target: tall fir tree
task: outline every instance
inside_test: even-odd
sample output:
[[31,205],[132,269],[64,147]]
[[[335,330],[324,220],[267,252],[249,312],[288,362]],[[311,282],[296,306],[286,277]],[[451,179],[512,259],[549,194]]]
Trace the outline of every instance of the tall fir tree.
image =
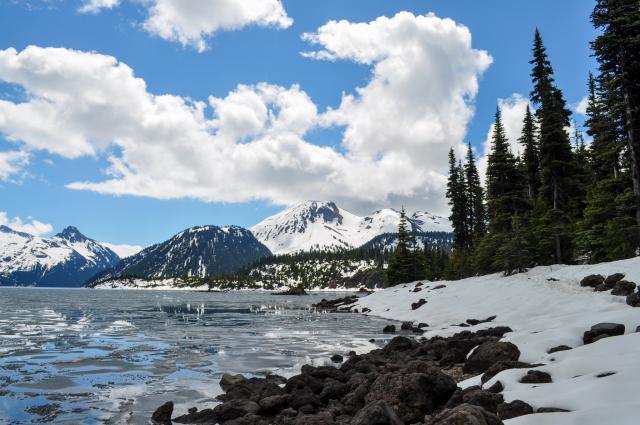
[[536,198],[540,185],[540,171],[538,143],[537,139],[535,118],[531,112],[529,105],[527,105],[523,122],[522,134],[519,141],[523,148],[522,160],[525,177],[527,198],[532,201]]
[[606,87],[598,89],[598,83],[591,72],[589,73],[588,88],[589,93],[586,114],[585,126],[587,126],[587,134],[593,138],[589,148],[589,153],[591,165],[594,172],[594,178],[598,181],[611,177],[617,177],[619,173],[619,146],[616,139],[616,133],[615,120],[610,120],[607,115],[606,108],[603,97],[608,97],[606,79],[600,80],[600,84],[604,84]]
[[[567,108],[562,93],[554,84],[553,72],[539,31],[536,28],[534,40],[533,58],[530,62],[533,66],[531,74],[534,88],[531,93],[531,101],[539,106],[536,112],[539,125],[539,141],[541,184],[539,197],[542,201],[542,214],[538,224],[547,228],[540,233],[550,235],[553,239],[553,256],[548,256],[539,250],[542,262],[568,262],[572,260],[571,243],[571,227],[573,219],[569,210],[576,193],[576,186],[573,176],[574,159],[570,140],[565,128],[569,127],[570,112]],[[543,249],[547,249],[547,244],[543,242]]]
[[603,31],[592,43],[592,47],[600,65],[601,76],[607,78],[611,93],[617,95],[617,104],[624,122],[624,133],[628,148],[629,163],[631,170],[631,176],[635,198],[635,216],[637,229],[640,233],[640,2],[636,0],[597,0],[591,18],[595,27]]
[[409,230],[405,211],[403,207],[400,214],[400,220],[398,229],[397,244],[386,271],[387,280],[390,286],[419,280],[425,278],[426,272],[424,258],[421,251],[417,249],[414,232]]
[[486,212],[484,202],[484,191],[482,187],[474,156],[473,150],[469,142],[467,148],[466,162],[464,166],[464,170],[466,179],[466,196],[468,209],[467,220],[470,224],[471,248],[486,234]]
[[449,218],[452,225],[454,237],[453,246],[455,250],[468,250],[470,237],[469,233],[468,212],[469,208],[465,191],[466,189],[466,180],[462,169],[456,159],[453,149],[449,150],[449,174],[446,194],[451,208],[451,214]]

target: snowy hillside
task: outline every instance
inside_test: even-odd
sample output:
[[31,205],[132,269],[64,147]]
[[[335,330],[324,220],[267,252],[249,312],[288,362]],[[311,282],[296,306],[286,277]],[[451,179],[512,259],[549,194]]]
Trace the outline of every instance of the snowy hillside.
[[[537,413],[506,420],[506,425],[597,425],[608,423],[619,425],[636,424],[640,402],[636,396],[640,385],[640,333],[635,332],[640,324],[640,309],[627,305],[625,297],[579,285],[582,278],[592,274],[607,276],[616,273],[623,273],[627,281],[640,282],[640,257],[593,265],[537,267],[525,273],[507,277],[492,275],[455,281],[413,283],[386,289],[361,299],[355,309],[370,309],[370,314],[402,321],[423,322],[428,324],[424,336],[428,338],[437,335],[448,336],[466,329],[473,331],[494,326],[508,326],[513,330],[502,339],[516,345],[520,351],[519,361],[543,366],[504,370],[484,383],[482,388],[488,388],[499,381],[504,387],[502,394],[506,402],[521,400],[531,405],[534,411],[543,407],[568,410],[568,412]],[[624,325],[624,335],[609,337],[587,344],[583,340],[584,333],[597,323],[611,323]],[[552,383],[521,383],[520,379],[531,369],[551,374]],[[478,375],[460,383],[462,387],[482,384]],[[496,316],[493,321],[470,326],[464,322],[476,323],[472,319],[484,319]],[[564,351],[548,353],[550,349],[564,345]]]
[[156,278],[175,277],[204,277],[232,273],[244,266],[270,254],[269,250],[263,245],[246,229],[236,226],[223,227],[213,226],[197,226],[185,230],[175,235],[167,241],[149,247],[134,255],[124,259],[116,266],[95,277],[92,283],[120,277]]
[[[353,214],[339,207],[333,202],[309,201],[285,210],[268,218],[251,228],[255,236],[275,254],[284,254],[300,251],[342,249],[356,248],[368,242],[378,235],[397,232],[400,215],[398,211],[391,209],[383,209],[364,217]],[[414,213],[408,218],[414,230],[420,232],[436,231],[451,232],[451,227],[447,219],[419,211]]]
[[60,233],[50,238],[36,236],[26,233],[15,231],[5,226],[0,226],[0,285],[57,286],[79,286],[95,274],[118,263],[120,259],[117,254],[105,246],[93,240],[86,237],[75,227],[67,227]]

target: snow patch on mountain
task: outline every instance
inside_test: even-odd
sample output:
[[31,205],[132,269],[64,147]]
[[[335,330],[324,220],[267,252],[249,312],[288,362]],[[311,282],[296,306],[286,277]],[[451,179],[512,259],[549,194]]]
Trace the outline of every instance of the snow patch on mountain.
[[117,244],[105,242],[99,242],[104,246],[110,249],[114,252],[121,258],[126,258],[136,254],[141,251],[144,247],[136,245],[122,244]]
[[[275,254],[283,254],[302,251],[343,249],[358,248],[378,235],[397,232],[401,212],[389,208],[381,209],[363,218],[339,207],[333,202],[308,201],[299,205],[289,208],[264,220],[251,228],[254,235]],[[450,232],[452,227],[447,219],[426,212],[418,211],[407,217],[412,229],[417,232],[441,231]]]

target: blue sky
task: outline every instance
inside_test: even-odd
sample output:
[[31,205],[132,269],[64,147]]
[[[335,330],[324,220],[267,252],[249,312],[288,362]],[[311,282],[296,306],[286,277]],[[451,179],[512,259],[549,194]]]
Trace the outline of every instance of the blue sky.
[[[303,33],[315,33],[331,20],[344,20],[351,24],[368,23],[384,16],[391,18],[403,10],[417,17],[432,11],[438,19],[447,18],[467,27],[471,34],[473,51],[486,51],[493,62],[472,72],[479,90],[466,101],[472,114],[451,137],[451,146],[470,140],[481,156],[498,99],[509,99],[514,92],[527,96],[530,89],[530,49],[535,27],[540,29],[556,73],[556,81],[570,104],[577,104],[585,95],[587,72],[596,68],[588,46],[596,34],[588,19],[594,2],[582,0],[520,2],[494,1],[438,1],[372,0],[315,2],[282,0],[284,14],[293,23],[265,24],[258,20],[231,30],[222,28],[202,37],[208,48],[200,52],[195,44],[164,37],[144,26],[152,12],[148,2],[122,0],[117,6],[94,13],[79,13],[82,1],[31,1],[0,2],[0,50],[14,48],[18,54],[30,45],[46,48],[53,47],[114,57],[146,83],[146,92],[154,96],[166,94],[182,99],[206,102],[210,95],[222,100],[240,84],[252,87],[262,82],[289,90],[296,84],[321,115],[327,108],[340,109],[343,94],[358,95],[356,88],[369,87],[379,59],[362,60],[337,50],[329,44],[345,34],[335,32],[329,41],[316,38],[316,44],[302,38]],[[282,205],[308,198],[337,197],[338,202],[359,213],[378,207],[407,205],[446,214],[436,173],[442,173],[442,141],[423,147],[434,162],[424,162],[425,176],[410,180],[398,170],[388,172],[391,180],[430,187],[427,192],[369,190],[365,182],[373,177],[366,171],[317,191],[297,188],[296,183],[312,177],[297,171],[280,175],[273,182],[268,175],[247,176],[248,189],[240,184],[246,176],[235,168],[229,182],[209,176],[204,184],[199,180],[201,175],[194,171],[194,188],[180,195],[185,182],[177,183],[168,199],[161,199],[162,187],[173,187],[171,180],[146,183],[158,174],[136,171],[140,187],[127,194],[114,189],[69,189],[70,182],[105,182],[110,157],[124,158],[127,144],[101,142],[91,154],[57,150],[28,137],[41,126],[36,117],[18,131],[10,121],[16,118],[0,107],[0,152],[25,152],[28,157],[0,179],[0,210],[9,224],[19,216],[24,224],[33,218],[58,230],[71,223],[93,238],[110,242],[146,245],[159,241],[189,226],[201,224],[236,224],[248,227],[282,209]],[[368,134],[345,136],[345,130],[361,131],[365,123],[348,121],[367,109],[344,109],[342,116],[328,125],[309,125],[302,137],[306,146],[321,146],[331,150],[327,160],[318,165],[321,174],[336,155],[349,167],[354,161],[349,152],[372,154],[374,161],[398,152],[381,145],[393,143],[395,130],[411,154],[411,137],[394,128],[395,118],[390,111],[385,138],[375,152],[356,143]],[[0,60],[0,99],[11,103],[10,108],[47,93],[47,86],[34,95],[36,71],[25,66],[21,72],[29,73],[29,83],[15,83],[25,76],[10,73]],[[75,136],[60,114],[48,130],[62,138]],[[209,193],[207,186],[232,185],[247,194],[231,199],[218,188]],[[300,54],[306,51],[324,51],[334,55],[333,60],[311,59]],[[127,166],[138,171],[143,163],[159,159],[155,154],[148,158],[126,159]],[[273,154],[297,161],[295,148]],[[50,51],[42,50],[43,63],[56,59]],[[238,160],[216,158],[209,166],[216,169],[222,162]],[[447,81],[447,75],[424,75],[425,80],[443,78]],[[113,94],[124,99],[122,105],[127,105],[127,91]],[[215,116],[210,105],[204,108],[209,120]],[[272,105],[274,112],[282,111],[282,104]],[[301,168],[316,167],[313,159]],[[155,152],[159,155],[166,151],[162,144]],[[340,39],[340,49],[351,39]],[[238,138],[235,143],[252,143]],[[578,124],[584,118],[575,113]],[[136,152],[148,152],[141,145]],[[445,55],[443,60],[456,60]]]

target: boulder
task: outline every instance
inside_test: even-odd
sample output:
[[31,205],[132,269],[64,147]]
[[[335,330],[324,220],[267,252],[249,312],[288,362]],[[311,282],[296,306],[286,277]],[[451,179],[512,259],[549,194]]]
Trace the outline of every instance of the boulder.
[[621,281],[616,282],[611,292],[612,295],[621,296],[626,296],[631,295],[634,291],[636,287],[636,283],[623,280],[619,280]]
[[208,408],[200,411],[190,409],[188,414],[177,417],[173,419],[173,423],[194,424],[205,424],[216,423],[218,419],[212,409]]
[[625,276],[625,274],[621,273],[615,273],[613,274],[608,276],[603,282],[609,285],[613,285],[622,280]]
[[227,388],[223,401],[245,399],[250,400],[256,403],[262,399],[274,395],[280,395],[285,393],[284,389],[270,379],[258,378],[243,379],[238,381]]
[[521,383],[534,384],[540,384],[551,383],[552,381],[551,375],[543,371],[533,370],[529,370],[526,375],[523,376],[520,380]]
[[413,323],[411,322],[403,322],[400,329],[403,330],[409,330],[409,331],[413,329]]
[[632,307],[640,307],[640,290],[637,292],[635,292],[627,296],[626,301],[627,304]]
[[418,300],[418,301],[411,304],[411,309],[414,310],[418,309],[419,308],[423,305],[427,303],[427,301],[423,298],[422,298]]
[[536,413],[546,413],[565,412],[570,412],[570,410],[560,408],[550,407],[541,407],[536,410]]
[[489,412],[478,406],[463,404],[453,408],[444,410],[431,419],[428,423],[430,425],[501,425],[504,423],[494,414]]
[[594,288],[594,291],[599,292],[604,292],[613,289],[614,284],[608,284],[603,282]]
[[328,378],[330,379],[326,379],[324,387],[319,396],[321,400],[325,403],[330,400],[340,400],[343,396],[349,392],[349,387],[347,384]]
[[171,425],[171,418],[173,411],[174,405],[172,401],[168,401],[156,409],[152,415],[151,419],[153,423],[160,425]]
[[384,401],[380,400],[377,400],[370,402],[360,410],[356,414],[351,421],[351,425],[404,425],[403,421],[399,418],[392,408]]
[[396,328],[395,325],[388,325],[383,328],[383,333],[394,333],[396,332]]
[[403,336],[396,336],[388,342],[386,346],[382,349],[384,352],[397,351],[404,351],[409,349],[413,347],[413,343],[411,339]]
[[462,370],[466,373],[479,373],[487,371],[492,365],[501,361],[517,361],[520,355],[520,352],[516,346],[509,342],[501,342],[486,342],[479,345],[468,358]]
[[580,286],[585,287],[592,287],[594,288],[603,283],[605,280],[604,276],[597,274],[593,274],[585,277],[580,281]]
[[283,291],[277,292],[273,292],[272,295],[293,295],[295,296],[308,295],[304,288],[300,286],[298,287],[293,287]]
[[341,363],[343,360],[343,356],[338,354],[335,354],[331,356],[330,359],[333,363]]
[[230,387],[243,381],[247,379],[243,375],[239,374],[233,375],[225,373],[222,377],[219,383],[220,387],[226,392]]
[[273,414],[283,409],[287,406],[289,399],[289,395],[284,394],[282,395],[275,395],[266,397],[259,401],[260,414]]
[[238,400],[231,400],[223,403],[217,406],[213,409],[213,412],[219,421],[223,422],[238,418],[250,414],[256,414],[259,410],[259,405],[252,401],[244,399],[240,399]]
[[483,390],[478,387],[475,389],[470,390],[468,389],[462,392],[462,402],[472,405],[479,406],[488,411],[493,413],[497,413],[497,406],[505,401],[501,394]]
[[498,417],[502,420],[506,420],[525,415],[533,413],[533,408],[528,404],[523,401],[519,400],[515,400],[509,403],[503,403],[498,406]]
[[584,344],[589,344],[605,337],[616,336],[625,334],[625,327],[623,324],[609,323],[600,323],[592,326],[590,330],[585,332],[583,336],[583,340]]
[[481,378],[481,381],[483,384],[488,381],[496,375],[504,370],[513,369],[529,368],[534,366],[528,363],[521,362],[515,361],[501,361],[493,365],[485,372]]
[[499,393],[503,391],[504,390],[504,386],[503,385],[500,381],[497,381],[486,390],[493,393]]
[[566,345],[558,345],[560,346],[553,347],[548,350],[547,351],[548,354],[551,354],[557,352],[570,350],[573,348]]

